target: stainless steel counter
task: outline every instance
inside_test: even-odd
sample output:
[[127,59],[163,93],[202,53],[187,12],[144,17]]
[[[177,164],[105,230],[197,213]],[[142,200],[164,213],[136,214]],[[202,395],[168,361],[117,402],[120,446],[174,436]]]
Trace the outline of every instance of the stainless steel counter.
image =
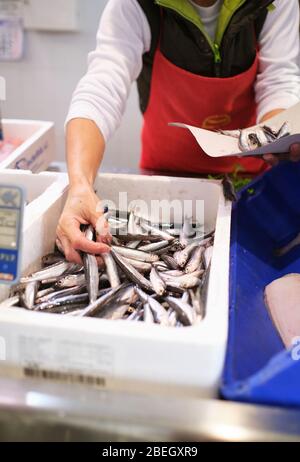
[[221,401],[188,399],[147,394],[136,394],[100,390],[84,387],[30,380],[0,380],[0,441],[91,441],[108,442],[145,441],[149,442],[178,441],[300,441],[300,410],[292,410],[254,406]]

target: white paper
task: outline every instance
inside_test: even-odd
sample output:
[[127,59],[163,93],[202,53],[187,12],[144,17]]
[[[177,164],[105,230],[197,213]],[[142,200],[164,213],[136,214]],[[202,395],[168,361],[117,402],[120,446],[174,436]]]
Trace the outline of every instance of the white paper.
[[300,143],[300,103],[299,103],[285,111],[263,123],[255,126],[253,128],[260,126],[267,125],[278,131],[284,122],[288,122],[291,129],[291,135],[284,137],[258,149],[246,151],[241,151],[238,144],[238,139],[216,132],[192,126],[182,123],[170,123],[169,126],[179,127],[187,129],[192,133],[199,145],[206,154],[213,158],[232,156],[250,156],[261,155],[270,153],[275,154],[288,152],[291,145],[295,143]]
[[24,43],[24,33],[22,18],[13,16],[9,17],[0,17],[0,61],[16,61],[21,59],[23,55]]

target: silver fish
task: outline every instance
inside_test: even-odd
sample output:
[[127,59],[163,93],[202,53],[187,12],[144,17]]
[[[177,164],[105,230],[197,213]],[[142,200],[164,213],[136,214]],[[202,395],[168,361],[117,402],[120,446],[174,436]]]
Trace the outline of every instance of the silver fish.
[[172,290],[176,289],[185,290],[193,288],[199,286],[199,285],[201,281],[197,277],[191,276],[190,277],[184,280],[178,280],[174,279],[166,281],[167,287],[168,289]]
[[121,284],[120,279],[118,273],[118,269],[114,259],[113,258],[110,254],[102,254],[102,256],[106,269],[107,274],[111,287],[114,288],[118,287]]
[[36,296],[38,291],[39,286],[39,282],[38,281],[34,281],[27,284],[25,290],[23,299],[24,305],[28,310],[32,310],[34,308]]
[[113,246],[112,249],[119,254],[124,257],[130,259],[151,263],[155,262],[159,260],[159,257],[156,255],[143,252],[139,250],[130,249],[123,247]]
[[156,243],[153,243],[142,246],[139,247],[139,250],[142,251],[151,253],[154,252],[158,251],[165,248],[169,246],[169,242],[171,241],[164,240]]
[[248,135],[248,132],[245,130],[240,130],[239,143],[238,141],[239,149],[242,151],[246,151],[250,150]]
[[[99,282],[99,275],[98,264],[95,256],[86,253],[82,253],[85,274],[90,303],[97,301]],[[85,232],[85,236],[89,241],[93,241],[94,231],[93,226],[89,226]]]
[[[130,280],[142,288],[148,291],[152,291],[152,286],[148,280],[143,276],[131,265],[113,248],[112,247],[111,253],[116,262]],[[135,252],[133,251],[131,250],[131,252]]]
[[198,270],[201,266],[202,260],[202,256],[205,251],[205,248],[200,246],[201,247],[197,247],[193,252],[185,268],[185,272],[188,273],[193,273]]
[[86,290],[86,284],[85,284],[81,286],[76,286],[71,288],[67,288],[62,290],[51,292],[39,298],[37,296],[36,300],[36,304],[40,304],[44,303],[71,295],[77,295]]
[[172,297],[166,297],[166,299],[170,306],[176,311],[177,315],[178,318],[181,323],[186,326],[191,326],[195,323],[196,319],[195,313],[192,307],[188,304],[179,299]]
[[141,221],[141,225],[144,230],[149,232],[150,233],[155,236],[155,235],[161,237],[163,240],[172,241],[174,240],[174,236],[171,235],[167,232],[153,226],[152,226],[144,221]]
[[137,260],[133,260],[125,258],[123,259],[136,269],[141,273],[143,274],[148,273],[150,273],[152,267],[151,263],[142,262]]
[[160,276],[156,269],[153,267],[150,274],[150,281],[153,287],[153,288],[157,295],[162,296],[165,294],[166,289],[166,285],[164,281]]
[[59,279],[56,283],[56,287],[59,288],[68,288],[82,285],[87,282],[86,281],[85,276],[84,274],[71,274]]
[[277,139],[279,139],[286,136],[290,135],[291,131],[291,129],[288,122],[285,122],[279,130],[277,134]]
[[95,302],[89,304],[82,312],[79,316],[82,317],[89,317],[96,316],[100,311],[104,309],[105,305],[107,305],[113,301],[118,293],[124,288],[124,286],[120,286],[120,287],[112,289],[106,294],[97,299]]
[[21,278],[20,283],[22,284],[26,284],[30,282],[37,281],[41,281],[45,280],[59,277],[66,273],[70,273],[79,268],[79,266],[72,263],[65,261],[63,261],[47,267],[39,271],[34,273],[28,277]]
[[147,294],[137,287],[136,286],[136,291],[138,295],[143,302],[143,303],[147,303],[149,304],[154,316],[156,322],[164,326],[168,326],[169,324],[168,317],[168,313],[167,312],[159,302],[153,298],[147,295]]
[[184,268],[186,265],[193,251],[197,248],[199,244],[197,242],[193,242],[186,247],[186,248],[181,251],[177,253],[176,254],[176,258],[174,254],[174,257],[178,265],[180,268]]

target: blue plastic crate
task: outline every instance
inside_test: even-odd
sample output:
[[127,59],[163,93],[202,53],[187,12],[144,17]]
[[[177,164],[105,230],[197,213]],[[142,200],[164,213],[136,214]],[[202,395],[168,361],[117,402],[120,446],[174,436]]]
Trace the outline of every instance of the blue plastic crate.
[[274,255],[274,249],[286,244],[300,232],[300,164],[286,162],[272,169],[251,183],[240,195],[240,199],[233,207],[231,246],[230,277],[230,327],[228,349],[221,393],[224,398],[239,401],[290,406],[300,406],[300,360],[293,359],[291,352],[286,350],[270,318],[264,303],[264,290],[266,285],[278,278],[290,273],[300,273],[300,246],[296,247],[286,256],[279,258]]

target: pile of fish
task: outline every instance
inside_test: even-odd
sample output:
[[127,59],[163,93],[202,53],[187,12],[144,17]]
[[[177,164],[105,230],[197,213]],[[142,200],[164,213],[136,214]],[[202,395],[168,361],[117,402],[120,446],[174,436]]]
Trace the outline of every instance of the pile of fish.
[[250,150],[254,150],[267,145],[284,137],[290,135],[291,131],[288,122],[285,122],[278,131],[270,127],[265,125],[256,127],[251,129],[233,130],[229,131],[223,130],[220,131],[221,134],[233,137],[238,139],[239,143],[239,147],[241,151],[245,152]]
[[[95,255],[82,254],[83,266],[67,262],[62,252],[58,250],[42,259],[42,269],[21,280],[19,285],[13,288],[10,299],[1,304],[6,307],[20,306],[33,311],[81,317],[95,317],[114,320],[141,321],[146,323],[174,327],[191,326],[201,321],[205,316],[205,305],[211,259],[213,250],[214,231],[200,237],[191,220],[187,219],[179,230],[170,225],[162,227],[154,226],[131,211],[125,218],[107,216],[113,238],[110,253],[102,255],[104,266],[99,269]],[[95,240],[95,230],[88,226],[83,232],[88,240]]]

